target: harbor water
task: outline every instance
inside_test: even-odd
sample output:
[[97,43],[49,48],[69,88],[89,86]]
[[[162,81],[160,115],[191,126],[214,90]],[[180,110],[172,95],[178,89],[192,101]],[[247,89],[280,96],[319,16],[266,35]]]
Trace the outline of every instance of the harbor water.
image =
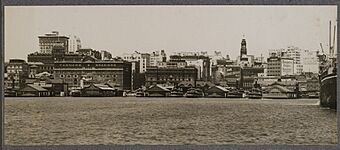
[[170,145],[175,144],[280,144],[324,145],[337,144],[337,120],[336,111],[319,107],[319,99],[251,99],[201,98],[164,98],[130,97],[5,97],[5,145],[71,145],[80,144],[84,145],[103,144],[145,144],[149,145],[160,144]]

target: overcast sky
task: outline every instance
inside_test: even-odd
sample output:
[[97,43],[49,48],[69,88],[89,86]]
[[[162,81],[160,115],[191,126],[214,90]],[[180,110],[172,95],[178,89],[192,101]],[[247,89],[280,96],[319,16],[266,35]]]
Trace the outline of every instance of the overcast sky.
[[38,36],[55,30],[64,35],[75,35],[81,38],[82,47],[110,51],[115,57],[132,51],[150,52],[163,49],[169,54],[178,51],[207,51],[211,53],[215,51],[221,51],[224,56],[228,53],[233,60],[239,55],[241,39],[244,33],[247,42],[248,54],[268,56],[268,49],[277,48],[283,48],[292,45],[305,49],[316,50],[320,49],[319,43],[323,43],[324,49],[328,47],[328,34],[329,20],[336,21],[337,6],[65,6],[24,6],[5,6],[5,61],[15,57],[27,60],[27,54],[38,51]]

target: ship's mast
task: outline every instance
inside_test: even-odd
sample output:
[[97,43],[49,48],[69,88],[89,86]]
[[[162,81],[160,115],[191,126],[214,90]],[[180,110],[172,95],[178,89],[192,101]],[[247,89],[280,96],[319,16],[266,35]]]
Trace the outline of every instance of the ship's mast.
[[329,56],[333,55],[332,54],[332,53],[331,50],[332,52],[331,48],[332,50],[331,41],[331,21],[329,21]]
[[334,29],[333,33],[334,31],[333,35],[333,39],[332,52],[332,56],[334,56],[335,52],[335,39],[336,29],[336,25],[334,25]]

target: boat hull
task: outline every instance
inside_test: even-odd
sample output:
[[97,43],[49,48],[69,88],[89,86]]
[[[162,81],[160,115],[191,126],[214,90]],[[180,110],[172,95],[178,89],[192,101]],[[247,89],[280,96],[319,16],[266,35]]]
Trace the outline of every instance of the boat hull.
[[320,100],[320,106],[323,107],[328,107],[332,109],[336,109],[337,107],[337,75],[335,74],[331,74],[333,75],[328,75],[322,78],[321,77],[320,84],[320,96],[319,94]]
[[261,99],[262,97],[262,95],[249,95],[248,98],[251,99]]

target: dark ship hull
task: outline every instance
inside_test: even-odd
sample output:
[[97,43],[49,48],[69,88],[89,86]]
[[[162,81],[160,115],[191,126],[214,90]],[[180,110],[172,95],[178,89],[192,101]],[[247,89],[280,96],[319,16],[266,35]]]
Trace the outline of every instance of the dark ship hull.
[[330,74],[320,77],[320,106],[323,107],[328,107],[332,109],[336,109],[337,107],[337,74]]

